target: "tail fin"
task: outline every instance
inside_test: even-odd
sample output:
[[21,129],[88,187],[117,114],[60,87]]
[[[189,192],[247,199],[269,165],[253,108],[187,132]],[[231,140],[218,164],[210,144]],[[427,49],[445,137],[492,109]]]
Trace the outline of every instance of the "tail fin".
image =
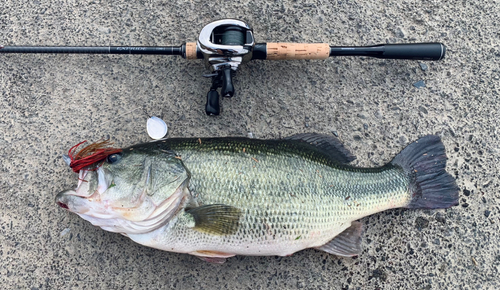
[[455,180],[445,169],[447,159],[444,146],[439,136],[428,135],[414,142],[401,151],[390,163],[402,167],[412,178],[412,186],[413,198],[406,208],[424,208],[431,209],[448,208],[452,206],[458,205],[458,187]]

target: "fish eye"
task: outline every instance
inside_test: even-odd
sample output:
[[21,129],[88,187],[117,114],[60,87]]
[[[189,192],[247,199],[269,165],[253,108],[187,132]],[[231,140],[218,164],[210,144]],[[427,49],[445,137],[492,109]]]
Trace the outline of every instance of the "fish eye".
[[121,161],[122,154],[120,153],[116,153],[109,155],[106,159],[107,163],[112,164],[118,162],[120,159]]

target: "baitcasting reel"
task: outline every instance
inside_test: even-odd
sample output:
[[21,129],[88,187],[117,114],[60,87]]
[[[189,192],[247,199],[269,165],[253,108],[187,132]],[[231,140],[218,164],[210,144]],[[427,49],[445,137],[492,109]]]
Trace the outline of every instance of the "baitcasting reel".
[[0,53],[63,53],[86,54],[143,54],[166,55],[178,55],[188,59],[204,59],[206,67],[210,69],[210,73],[203,76],[212,78],[212,85],[207,95],[207,101],[205,109],[208,115],[220,115],[219,94],[217,90],[221,88],[222,97],[233,97],[235,92],[232,80],[234,74],[240,65],[253,59],[272,60],[313,59],[325,59],[331,56],[368,56],[387,59],[440,60],[445,56],[446,48],[442,43],[385,44],[370,46],[351,46],[347,47],[333,46],[323,43],[255,43],[251,27],[243,21],[232,19],[225,19],[211,22],[203,28],[196,43],[186,43],[180,46],[144,47],[113,46],[95,47],[5,46],[0,46]]
[[202,53],[206,67],[211,70],[211,74],[204,75],[207,77],[212,77],[212,85],[207,95],[206,113],[210,115],[218,115],[220,112],[218,87],[221,87],[221,93],[223,97],[234,97],[234,87],[232,83],[232,75],[238,68],[240,64],[251,60],[255,45],[253,34],[251,28],[244,22],[237,20],[228,19],[213,22],[205,26],[202,30],[199,37],[196,48]]

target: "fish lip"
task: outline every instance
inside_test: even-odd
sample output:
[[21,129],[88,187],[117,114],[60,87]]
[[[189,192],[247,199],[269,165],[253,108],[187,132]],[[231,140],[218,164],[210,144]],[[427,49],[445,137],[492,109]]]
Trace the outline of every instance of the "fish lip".
[[55,199],[55,203],[62,208],[68,211],[76,213],[81,213],[86,212],[89,210],[85,205],[85,201],[88,199],[75,194],[77,193],[73,190],[64,190],[66,191],[62,191],[56,195]]
[[56,202],[59,206],[67,210],[69,210],[69,208],[67,204],[63,203],[58,201],[59,202]]
[[[66,199],[67,195],[66,193],[72,190],[66,190],[58,193],[55,198],[55,202],[62,207],[69,210],[68,205],[66,204],[68,204]],[[65,205],[63,206],[60,205]]]
[[68,205],[66,201],[62,198],[66,195],[63,194],[67,192],[68,191],[62,191],[56,195],[55,200],[56,204],[63,208],[64,209],[69,211],[70,210]]

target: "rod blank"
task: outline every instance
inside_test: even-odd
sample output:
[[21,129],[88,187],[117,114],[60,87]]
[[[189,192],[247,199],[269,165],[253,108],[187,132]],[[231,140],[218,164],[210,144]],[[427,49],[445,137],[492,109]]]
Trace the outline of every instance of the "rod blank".
[[[372,46],[351,46],[347,47],[333,46],[328,48],[328,44],[272,43],[255,44],[253,59],[321,59],[333,56],[367,56],[385,59],[439,60],[444,58],[446,51],[446,47],[441,43],[388,44],[383,44]],[[180,46],[164,46],[160,47],[140,46],[114,46],[92,47],[73,47],[51,46],[0,46],[0,53],[35,53],[50,54],[54,53],[71,54],[135,54],[158,55],[177,55],[186,57],[186,45]],[[190,58],[203,58],[198,54],[196,49]]]
[[147,47],[143,46],[115,46],[93,47],[72,47],[50,46],[0,46],[0,53],[35,53],[50,54],[54,53],[61,54],[138,54],[161,55],[182,55],[182,46]]

